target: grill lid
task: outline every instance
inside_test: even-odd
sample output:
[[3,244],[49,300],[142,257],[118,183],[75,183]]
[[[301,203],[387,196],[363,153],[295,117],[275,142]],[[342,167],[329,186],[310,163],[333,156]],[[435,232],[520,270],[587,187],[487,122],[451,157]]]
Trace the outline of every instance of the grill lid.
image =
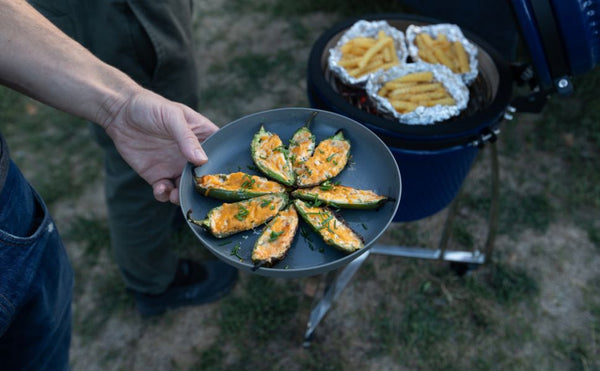
[[527,45],[540,87],[544,91],[555,91],[561,94],[569,94],[572,90],[571,77],[590,71],[600,61],[600,0],[511,0],[511,4],[524,41]]

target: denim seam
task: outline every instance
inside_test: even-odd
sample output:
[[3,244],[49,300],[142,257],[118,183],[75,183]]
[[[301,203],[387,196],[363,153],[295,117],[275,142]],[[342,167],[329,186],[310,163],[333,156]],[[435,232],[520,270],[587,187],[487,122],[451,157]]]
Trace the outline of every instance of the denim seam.
[[[10,323],[12,322],[12,318],[15,312],[15,308],[12,302],[6,298],[3,294],[0,294],[0,314],[4,314],[6,315],[6,319],[8,320],[4,327],[0,327],[0,337],[2,337],[6,330],[10,327]],[[0,318],[2,317],[4,316],[0,316]]]

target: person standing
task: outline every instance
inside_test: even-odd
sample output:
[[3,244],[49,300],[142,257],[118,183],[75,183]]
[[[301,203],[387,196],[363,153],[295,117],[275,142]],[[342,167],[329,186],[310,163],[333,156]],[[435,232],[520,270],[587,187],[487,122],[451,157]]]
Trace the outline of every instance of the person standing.
[[[198,81],[192,32],[193,1],[189,0],[89,0],[83,1],[61,0],[28,0],[31,4],[64,32],[79,42],[101,60],[121,70],[142,86],[167,98],[196,109],[198,105]],[[92,135],[103,151],[105,168],[105,184],[111,242],[115,258],[126,286],[134,295],[138,311],[142,316],[157,315],[170,308],[205,303],[219,298],[221,293],[212,293],[207,285],[219,280],[232,281],[236,279],[231,267],[219,262],[198,262],[178,257],[169,243],[175,224],[183,221],[178,207],[172,204],[158,202],[153,198],[152,190],[124,160],[102,128],[91,124]]]

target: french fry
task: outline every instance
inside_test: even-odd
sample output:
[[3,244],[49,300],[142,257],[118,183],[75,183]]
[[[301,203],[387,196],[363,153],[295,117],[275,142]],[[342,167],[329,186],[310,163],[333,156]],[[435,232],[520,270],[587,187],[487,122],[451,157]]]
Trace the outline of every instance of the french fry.
[[431,107],[437,105],[452,105],[456,104],[454,99],[448,92],[441,83],[435,80],[432,71],[417,72],[410,73],[390,81],[386,82],[378,92],[378,95],[387,99],[396,111],[402,114],[414,111],[419,106]]
[[435,83],[428,83],[418,84],[414,86],[410,86],[405,88],[398,88],[390,92],[390,96],[396,96],[400,94],[414,94],[421,93],[438,89],[438,88],[442,87],[441,83],[437,82]]
[[340,48],[342,55],[338,63],[341,67],[345,68],[349,75],[357,78],[376,71],[380,69],[387,69],[393,66],[400,64],[394,44],[393,40],[390,36],[386,35],[384,31],[380,30],[376,38],[364,37],[358,37],[350,39]]
[[466,73],[470,71],[468,56],[461,42],[457,41],[451,42],[444,33],[438,33],[435,39],[427,33],[420,33],[415,36],[415,44],[417,47],[419,56],[424,62],[435,64],[442,64],[448,67],[455,73]]
[[433,78],[433,73],[430,71],[425,71],[421,72],[418,72],[405,75],[399,78],[393,81],[405,83],[408,82],[428,82],[432,80]]
[[364,68],[375,54],[379,52],[393,41],[392,39],[386,36],[387,37],[380,38],[372,47],[367,50],[363,56],[361,61],[359,62],[359,66],[360,68]]
[[470,70],[467,53],[466,52],[463,45],[459,42],[458,41],[453,43],[453,47],[457,57],[458,61],[459,71],[460,69],[461,73],[465,73],[469,71]]
[[418,107],[418,105],[412,102],[396,100],[390,100],[391,105],[397,110],[400,111],[408,112],[412,111]]

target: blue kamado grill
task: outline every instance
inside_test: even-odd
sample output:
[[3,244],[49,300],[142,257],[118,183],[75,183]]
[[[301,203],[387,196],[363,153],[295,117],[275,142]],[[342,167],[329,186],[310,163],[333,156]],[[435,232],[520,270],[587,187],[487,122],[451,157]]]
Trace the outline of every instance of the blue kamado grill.
[[[479,47],[479,77],[471,86],[469,107],[459,116],[445,122],[427,126],[408,126],[386,118],[378,114],[360,89],[352,89],[339,82],[327,68],[327,54],[348,27],[359,19],[386,20],[394,27],[403,30],[410,24],[423,24],[448,22],[444,20],[416,17],[404,14],[385,14],[351,19],[334,26],[321,35],[314,45],[309,58],[307,88],[309,100],[315,108],[337,112],[358,121],[378,135],[389,148],[398,164],[402,178],[402,199],[393,220],[398,222],[411,221],[429,216],[445,208],[454,199],[468,172],[475,157],[483,144],[496,138],[500,123],[507,111],[539,112],[551,94],[565,95],[573,91],[572,76],[585,74],[594,68],[600,59],[600,0],[509,0],[509,4],[524,45],[529,53],[529,62],[509,64],[484,40],[463,29],[464,35]],[[309,346],[315,330],[337,297],[370,254],[442,260],[464,266],[471,264],[482,264],[491,253],[495,231],[493,226],[495,217],[491,216],[489,233],[484,252],[446,251],[447,223],[438,250],[376,244],[368,251],[344,267],[327,286],[322,298],[313,308],[307,326],[304,345]],[[463,0],[452,5],[461,5],[460,15],[465,22],[480,22],[471,6],[478,3],[478,11],[484,11],[496,19],[495,8],[489,8],[493,3]],[[525,97],[511,97],[512,83],[527,83],[532,91]],[[497,157],[494,144],[492,148],[492,173],[496,183],[492,192],[497,197]],[[450,2],[440,4],[434,13],[443,18],[449,6]],[[434,3],[405,0],[429,11]],[[491,206],[491,215],[498,211],[496,206]]]
[[[324,33],[313,46],[309,59],[307,89],[312,107],[333,111],[347,116],[363,124],[377,134],[388,146],[397,161],[403,180],[403,192],[401,204],[394,218],[396,222],[417,220],[431,215],[446,207],[455,197],[483,142],[495,139],[497,127],[509,103],[512,85],[511,73],[507,62],[482,40],[473,35],[465,35],[479,47],[479,76],[471,86],[470,101],[466,110],[458,117],[431,125],[406,125],[378,114],[361,89],[349,87],[340,82],[328,68],[327,63],[328,52],[337,42],[346,29],[352,26],[357,19],[351,19],[333,27]],[[410,24],[422,24],[441,23],[436,20],[399,14],[366,16],[359,19],[379,20],[383,18],[391,25],[404,31]]]
[[352,88],[340,82],[327,66],[328,52],[347,29],[359,19],[382,20],[403,31],[410,24],[431,24],[445,21],[403,14],[378,14],[348,20],[335,25],[322,34],[312,47],[308,63],[307,92],[312,107],[343,114],[363,124],[377,134],[388,146],[397,161],[403,180],[403,197],[393,221],[400,222],[412,221],[430,216],[443,209],[455,198],[477,154],[485,142],[495,140],[501,121],[513,105],[519,110],[528,110],[532,107],[541,108],[548,95],[553,92],[565,94],[572,90],[571,76],[589,71],[596,65],[600,51],[598,39],[598,1],[536,0],[513,0],[511,5],[522,32],[522,37],[530,52],[536,85],[530,96],[516,99],[512,97],[512,87],[515,80],[515,68],[487,42],[464,29],[465,36],[478,46],[479,75],[470,88],[470,106],[459,116],[433,125],[405,125],[377,113],[362,89]]

